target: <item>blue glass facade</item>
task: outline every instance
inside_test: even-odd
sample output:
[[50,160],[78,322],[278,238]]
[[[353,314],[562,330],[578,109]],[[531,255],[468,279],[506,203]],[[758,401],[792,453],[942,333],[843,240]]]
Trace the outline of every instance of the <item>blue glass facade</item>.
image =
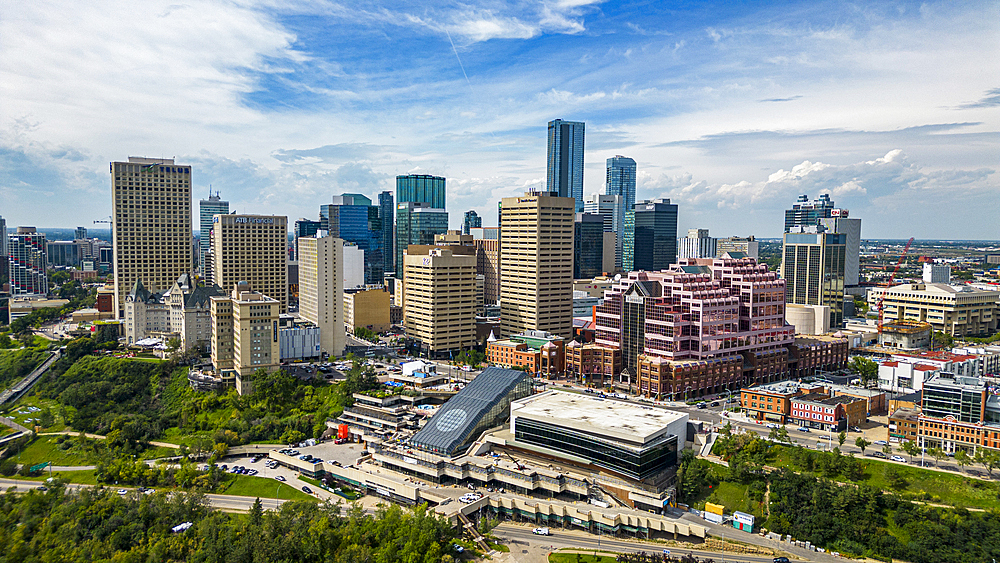
[[560,197],[573,197],[576,202],[576,212],[582,212],[584,207],[583,194],[584,150],[585,126],[583,122],[564,121],[559,118],[548,123],[547,164],[547,192],[557,192]]
[[396,203],[424,203],[433,208],[446,209],[445,178],[429,175],[402,175],[396,177]]
[[384,259],[383,254],[383,231],[378,207],[370,205],[370,199],[363,196],[358,197],[351,194],[345,194],[334,198],[335,203],[320,206],[320,219],[321,229],[328,231],[329,235],[354,243],[364,251],[365,284],[383,284]]
[[379,194],[379,217],[382,223],[383,257],[384,264],[383,269],[384,273],[395,272],[395,259],[395,224],[394,217],[395,208],[393,195],[391,191],[384,191]]
[[442,209],[432,208],[423,203],[401,202],[396,205],[396,267],[397,277],[402,278],[402,272],[403,252],[411,245],[433,245],[435,235],[447,233],[448,227],[448,213]]
[[605,195],[615,195],[622,196],[621,206],[618,212],[622,217],[626,211],[634,209],[636,189],[636,162],[631,158],[619,155],[607,159],[606,186]]

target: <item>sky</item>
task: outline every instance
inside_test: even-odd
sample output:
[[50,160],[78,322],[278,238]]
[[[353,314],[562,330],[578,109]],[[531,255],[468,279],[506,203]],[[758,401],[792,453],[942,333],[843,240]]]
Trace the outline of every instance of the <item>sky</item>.
[[420,173],[446,176],[451,226],[458,229],[465,211],[475,209],[488,227],[496,224],[496,201],[545,185],[546,122],[558,118],[586,122],[585,194],[603,193],[606,159],[621,154],[637,161],[637,200],[665,197],[679,205],[679,235],[689,228],[708,228],[713,236],[780,237],[784,211],[801,195],[827,194],[861,220],[863,238],[1000,239],[1000,2],[655,1],[618,2],[593,0],[388,2],[154,0],[89,2],[38,0],[0,3],[0,213],[10,226],[87,227],[111,214],[110,162],[137,156],[171,158],[192,168],[195,200],[218,190],[237,212],[317,219],[320,205],[345,191],[375,196],[394,187],[397,174]]

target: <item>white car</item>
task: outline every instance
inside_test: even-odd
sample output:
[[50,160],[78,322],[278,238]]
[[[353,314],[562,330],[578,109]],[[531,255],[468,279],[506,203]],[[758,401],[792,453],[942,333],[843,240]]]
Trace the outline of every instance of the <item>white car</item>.
[[547,536],[551,534],[548,527],[539,527],[534,529],[533,528],[532,533],[538,535],[543,535]]
[[906,459],[903,457],[898,455],[894,455],[889,457],[891,461],[906,463]]
[[282,482],[285,482],[286,480],[283,476],[279,475],[278,475],[273,478],[275,479]]
[[129,493],[127,489],[119,489],[116,493],[123,496]]

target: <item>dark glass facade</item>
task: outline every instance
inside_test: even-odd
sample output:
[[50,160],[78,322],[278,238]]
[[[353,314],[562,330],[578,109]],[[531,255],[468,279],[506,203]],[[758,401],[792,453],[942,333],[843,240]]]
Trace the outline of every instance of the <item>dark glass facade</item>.
[[574,227],[574,279],[589,279],[601,275],[603,271],[603,245],[604,219],[602,215],[578,213]]
[[402,175],[396,177],[396,203],[424,203],[433,208],[446,209],[445,178],[429,175]]
[[607,170],[605,195],[620,195],[623,199],[623,207],[620,213],[634,208],[636,187],[636,162],[631,158],[618,155],[607,159]]
[[383,284],[384,263],[382,242],[383,232],[378,207],[367,205],[350,205],[328,204],[321,206],[320,221],[322,228],[328,231],[329,235],[354,243],[364,251],[365,284]]
[[299,261],[299,246],[298,239],[301,237],[309,237],[315,235],[321,227],[321,222],[303,219],[294,222],[295,250],[295,259]]
[[383,258],[384,264],[383,269],[385,274],[395,271],[395,207],[393,195],[391,191],[384,191],[379,194],[379,215],[382,225],[383,237]]
[[402,278],[403,252],[407,250],[409,245],[433,245],[435,235],[447,233],[448,227],[448,214],[442,209],[429,208],[426,204],[407,202],[397,203],[396,216],[396,270],[398,278]]
[[477,211],[471,210],[464,213],[462,233],[467,235],[471,233],[472,228],[482,228],[482,218],[478,216]]
[[677,261],[677,205],[670,203],[669,198],[636,204],[634,210],[634,230],[632,250],[633,258],[632,271],[644,270],[649,271],[657,271],[668,268]]
[[785,211],[785,217],[784,232],[790,232],[791,227],[804,226],[814,226],[818,224],[820,219],[833,217],[834,204],[831,200],[828,194],[822,194],[817,201],[810,202],[807,195],[801,195],[791,209]]
[[599,466],[637,480],[651,478],[673,467],[677,461],[677,437],[673,435],[666,435],[641,448],[627,445],[567,428],[525,418],[517,418],[515,425],[515,440],[529,444],[540,446],[587,459]]
[[564,121],[559,118],[548,123],[547,168],[547,184],[546,189],[550,192],[555,192],[561,197],[573,197],[576,202],[575,208],[577,212],[583,211],[584,204],[583,199],[584,152],[585,136],[585,124],[581,122]]

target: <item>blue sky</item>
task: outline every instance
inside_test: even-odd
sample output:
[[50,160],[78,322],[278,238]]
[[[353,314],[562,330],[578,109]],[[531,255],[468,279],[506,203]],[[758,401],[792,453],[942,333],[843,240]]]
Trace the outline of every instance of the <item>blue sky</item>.
[[246,1],[110,2],[7,2],[0,6],[0,213],[11,226],[85,227],[110,213],[109,162],[133,155],[172,157],[193,167],[196,198],[218,189],[238,211],[316,218],[319,206],[339,193],[393,191],[395,174],[415,172],[445,175],[452,225],[457,227],[465,210],[475,209],[494,225],[496,200],[544,183],[546,122],[556,117],[587,122],[585,193],[602,192],[606,158],[620,153],[637,159],[639,198],[668,197],[679,206],[679,228],[709,228],[714,236],[780,234],[784,210],[798,195],[827,193],[863,222],[863,237],[1000,239],[995,225],[1000,199],[1000,12],[996,2],[599,2],[588,0],[529,2],[407,2]]

